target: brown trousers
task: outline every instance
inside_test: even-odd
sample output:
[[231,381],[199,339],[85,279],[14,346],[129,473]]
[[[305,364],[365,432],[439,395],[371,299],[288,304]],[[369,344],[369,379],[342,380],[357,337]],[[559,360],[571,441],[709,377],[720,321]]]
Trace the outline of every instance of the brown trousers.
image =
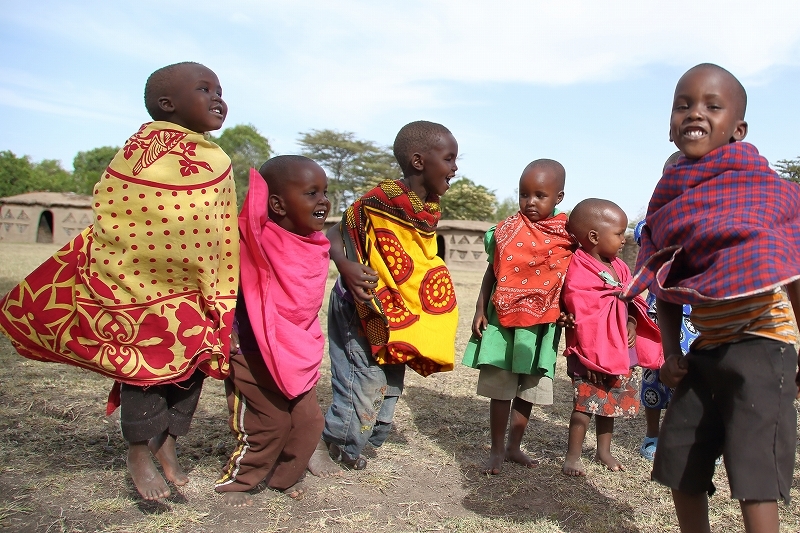
[[268,487],[278,490],[284,490],[292,486],[300,480],[320,439],[324,424],[324,419],[317,400],[315,386],[297,398],[289,400],[281,393],[258,351],[231,356],[231,372],[225,383],[230,416],[229,424],[237,439],[237,445],[214,488],[218,492],[240,492],[250,490],[266,479]]

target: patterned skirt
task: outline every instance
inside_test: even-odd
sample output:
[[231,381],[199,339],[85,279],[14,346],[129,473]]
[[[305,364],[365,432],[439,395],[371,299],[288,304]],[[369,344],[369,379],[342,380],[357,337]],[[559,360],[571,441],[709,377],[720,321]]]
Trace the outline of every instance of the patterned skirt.
[[591,415],[632,418],[637,415],[640,407],[639,392],[639,372],[632,369],[625,375],[606,376],[605,380],[596,384],[589,381],[586,377],[575,374],[572,378],[574,393],[574,410]]

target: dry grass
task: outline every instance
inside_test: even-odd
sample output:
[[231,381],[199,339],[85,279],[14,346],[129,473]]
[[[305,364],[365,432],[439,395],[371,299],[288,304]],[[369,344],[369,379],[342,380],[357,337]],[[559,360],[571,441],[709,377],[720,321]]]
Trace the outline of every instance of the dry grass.
[[[488,401],[474,394],[477,371],[459,366],[452,372],[423,378],[408,373],[405,392],[397,407],[396,428],[383,448],[368,450],[369,467],[361,472],[349,471],[333,481],[308,478],[309,495],[299,503],[267,490],[255,495],[255,506],[243,510],[226,508],[213,490],[213,483],[231,447],[223,389],[220,383],[207,380],[191,433],[179,441],[181,461],[190,473],[191,482],[162,503],[147,503],[138,498],[124,467],[126,445],[120,434],[116,414],[106,419],[104,409],[110,381],[67,366],[32,362],[18,356],[5,339],[0,340],[0,529],[4,531],[213,532],[412,532],[435,531],[469,533],[678,531],[668,490],[649,481],[650,464],[638,456],[638,447],[644,432],[644,418],[618,423],[613,448],[628,470],[614,474],[590,462],[596,443],[591,435],[586,440],[584,457],[589,475],[583,479],[568,479],[559,472],[566,445],[567,421],[571,410],[570,387],[562,367],[557,373],[555,406],[535,409],[523,446],[542,463],[534,470],[506,464],[502,475],[490,477],[478,473],[488,451]],[[53,246],[0,244],[0,291],[5,291],[54,251]],[[719,491],[711,500],[712,530],[742,531],[738,504],[730,500],[723,466],[714,478]],[[463,353],[481,273],[453,272],[461,308],[457,352]],[[781,506],[782,532],[800,532],[799,478],[795,475],[792,506]],[[331,402],[326,360],[319,390],[322,407]]]

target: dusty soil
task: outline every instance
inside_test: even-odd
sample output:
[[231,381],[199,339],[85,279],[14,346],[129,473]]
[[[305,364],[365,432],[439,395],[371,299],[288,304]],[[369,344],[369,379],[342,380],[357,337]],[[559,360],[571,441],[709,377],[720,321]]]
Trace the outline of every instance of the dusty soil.
[[[410,372],[398,408],[395,428],[384,447],[367,449],[368,469],[361,471],[346,471],[334,479],[307,478],[308,495],[300,502],[266,489],[255,496],[255,505],[242,509],[225,507],[212,486],[234,442],[227,429],[227,412],[222,383],[207,380],[191,432],[179,441],[180,458],[192,481],[159,503],[141,501],[125,469],[126,445],[120,434],[117,415],[104,417],[105,401],[112,382],[87,372],[61,365],[39,363],[20,358],[5,339],[0,340],[0,531],[272,532],[403,532],[430,531],[475,532],[601,532],[678,531],[667,490],[649,481],[649,463],[638,456],[638,446],[644,433],[644,418],[618,423],[613,448],[628,470],[614,474],[591,462],[595,440],[587,436],[583,457],[589,476],[581,479],[566,478],[559,472],[565,449],[571,390],[563,368],[559,367],[554,407],[535,408],[523,446],[541,462],[534,470],[507,463],[499,476],[480,475],[480,468],[488,452],[488,401],[474,394],[477,371],[457,365],[453,372],[423,378]],[[53,250],[45,247],[0,246],[6,261],[0,265],[0,294],[6,291]],[[711,501],[713,530],[742,530],[738,505],[730,500],[723,466],[714,477],[719,490]],[[463,353],[481,273],[453,272],[461,310],[457,354]],[[781,507],[783,532],[800,531],[800,479],[796,473],[792,492],[794,503]],[[319,389],[322,409],[330,402],[329,372],[325,362]]]

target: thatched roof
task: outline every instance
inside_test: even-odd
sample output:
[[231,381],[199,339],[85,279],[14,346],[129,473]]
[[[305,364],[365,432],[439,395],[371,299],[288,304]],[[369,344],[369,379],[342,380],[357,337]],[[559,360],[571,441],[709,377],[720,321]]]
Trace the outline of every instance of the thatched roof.
[[7,205],[36,205],[46,207],[68,207],[91,208],[91,196],[68,192],[64,193],[58,192],[44,192],[34,192],[0,198],[0,204]]

